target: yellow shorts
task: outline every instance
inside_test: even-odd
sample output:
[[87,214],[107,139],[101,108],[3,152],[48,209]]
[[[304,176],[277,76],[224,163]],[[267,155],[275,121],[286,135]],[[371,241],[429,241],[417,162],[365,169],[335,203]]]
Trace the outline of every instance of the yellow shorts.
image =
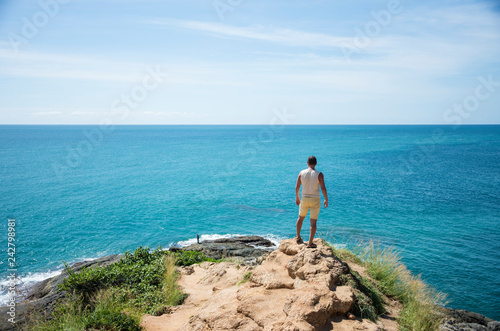
[[306,217],[307,214],[310,208],[310,218],[313,219],[317,219],[319,214],[321,205],[321,201],[320,198],[308,197],[302,197],[301,200],[299,207],[299,216],[302,217]]

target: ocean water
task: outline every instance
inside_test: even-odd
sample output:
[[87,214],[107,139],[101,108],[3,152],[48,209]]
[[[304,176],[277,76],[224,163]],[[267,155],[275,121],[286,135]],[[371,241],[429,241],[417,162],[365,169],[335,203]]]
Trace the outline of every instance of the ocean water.
[[[0,285],[7,286],[8,264],[8,218],[16,218],[16,267],[25,286],[55,274],[63,267],[63,260],[69,263],[132,250],[141,245],[152,247],[190,244],[199,233],[204,238],[237,235],[262,235],[276,241],[294,236],[298,208],[293,201],[296,176],[305,167],[308,155],[315,155],[318,160],[317,169],[324,173],[331,206],[321,210],[318,222],[318,235],[334,243],[372,240],[397,247],[409,269],[437,289],[448,294],[449,306],[478,312],[500,320],[500,126],[118,126],[111,130],[92,126],[0,126],[0,248]],[[302,234],[307,238],[308,228],[306,219]],[[7,294],[2,290],[0,299],[5,300]]]

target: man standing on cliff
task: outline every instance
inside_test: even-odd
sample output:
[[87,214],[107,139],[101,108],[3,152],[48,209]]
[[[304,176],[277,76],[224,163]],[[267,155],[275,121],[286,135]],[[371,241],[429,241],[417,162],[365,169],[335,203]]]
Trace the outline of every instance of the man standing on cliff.
[[[297,237],[295,238],[298,244],[303,242],[300,233],[303,222],[309,210],[310,210],[310,222],[311,224],[309,241],[307,247],[310,248],[315,248],[316,246],[313,241],[316,230],[316,225],[321,205],[319,190],[320,185],[321,186],[321,190],[325,199],[324,204],[324,208],[328,207],[328,197],[323,174],[314,168],[316,167],[317,161],[315,156],[310,156],[307,162],[308,168],[301,171],[298,176],[296,186],[296,204],[299,205],[299,215],[296,226],[297,228]],[[302,184],[302,194],[300,199],[299,197],[299,192]]]

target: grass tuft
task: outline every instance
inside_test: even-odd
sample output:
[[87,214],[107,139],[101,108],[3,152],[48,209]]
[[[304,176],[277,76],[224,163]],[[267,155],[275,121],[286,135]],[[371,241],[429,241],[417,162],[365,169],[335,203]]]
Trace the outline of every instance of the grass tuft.
[[340,283],[343,285],[350,285],[354,290],[354,294],[355,298],[354,302],[353,313],[362,318],[367,318],[373,321],[376,321],[377,317],[385,312],[385,309],[383,303],[382,295],[378,289],[367,279],[361,276],[355,271],[351,270],[349,274],[344,274],[340,276]]
[[378,282],[379,289],[387,295],[396,298],[403,304],[403,308],[401,312],[398,320],[401,330],[413,330],[420,331],[437,329],[440,322],[439,314],[436,313],[439,307],[446,304],[446,295],[432,288],[422,281],[420,275],[414,276],[401,262],[401,257],[394,247],[382,248],[381,246],[371,243],[365,246],[361,258],[365,263],[369,275]]
[[332,245],[329,244],[327,245],[331,247],[335,254],[340,260],[345,261],[349,261],[357,264],[362,265],[363,263],[360,257],[354,252],[344,248],[336,248]]
[[100,290],[92,299],[92,305],[89,306],[83,317],[84,325],[85,330],[91,329],[104,330],[121,330],[140,331],[141,329],[139,325],[140,321],[140,315],[126,310],[126,306],[118,300],[116,293],[112,290]]
[[248,271],[250,272],[245,273],[242,279],[238,284],[239,285],[243,284],[247,282],[251,279],[252,273],[252,272]]
[[62,302],[56,307],[51,320],[47,320],[47,316],[33,316],[28,323],[30,324],[29,330],[42,331],[77,331],[85,329],[85,322],[83,318],[84,312],[83,306],[79,300],[74,297],[73,300],[66,300]]
[[179,287],[177,283],[178,275],[176,268],[176,258],[172,255],[166,255],[163,260],[164,264],[163,283],[163,291],[165,298],[165,304],[169,306],[174,306],[179,304],[183,302],[186,296]]
[[[357,293],[356,303],[358,314],[364,315],[372,319],[374,312],[383,311],[379,308],[383,301],[377,299],[376,292],[380,291],[387,296],[394,298],[401,302],[403,306],[398,321],[401,330],[424,331],[437,329],[440,322],[440,317],[438,313],[439,307],[446,304],[446,295],[435,290],[422,281],[420,275],[415,276],[402,264],[399,252],[393,247],[382,247],[371,242],[367,244],[359,243],[350,250],[342,249],[336,249],[331,246],[338,257],[364,266],[369,276],[375,280],[375,285],[351,271],[352,276],[357,280],[353,287],[362,293]],[[371,311],[370,304],[376,309]],[[366,289],[360,289],[361,284]],[[340,281],[346,281],[345,277]],[[366,296],[370,298],[368,301]]]

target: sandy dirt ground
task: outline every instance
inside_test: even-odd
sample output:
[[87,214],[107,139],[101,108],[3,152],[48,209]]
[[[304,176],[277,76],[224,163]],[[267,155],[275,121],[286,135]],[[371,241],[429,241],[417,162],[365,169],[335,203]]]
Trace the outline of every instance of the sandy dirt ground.
[[[242,283],[245,274],[253,269],[250,267],[226,262],[217,264],[206,262],[201,264],[180,269],[181,276],[178,282],[188,296],[183,304],[172,308],[170,313],[159,316],[144,315],[140,325],[147,331],[193,330],[198,329],[187,323],[193,316],[214,315],[238,316],[237,308],[238,304],[238,290],[250,287],[250,282]],[[396,331],[398,327],[396,320],[401,306],[397,301],[391,302],[387,298],[387,307],[388,313],[379,318],[378,322],[374,323],[368,320],[358,318],[351,320],[342,315],[331,318],[321,330],[377,330]],[[248,324],[237,327],[241,330],[264,330],[256,324]],[[350,268],[367,277],[364,267],[349,263]],[[228,321],[227,325],[235,325]]]

